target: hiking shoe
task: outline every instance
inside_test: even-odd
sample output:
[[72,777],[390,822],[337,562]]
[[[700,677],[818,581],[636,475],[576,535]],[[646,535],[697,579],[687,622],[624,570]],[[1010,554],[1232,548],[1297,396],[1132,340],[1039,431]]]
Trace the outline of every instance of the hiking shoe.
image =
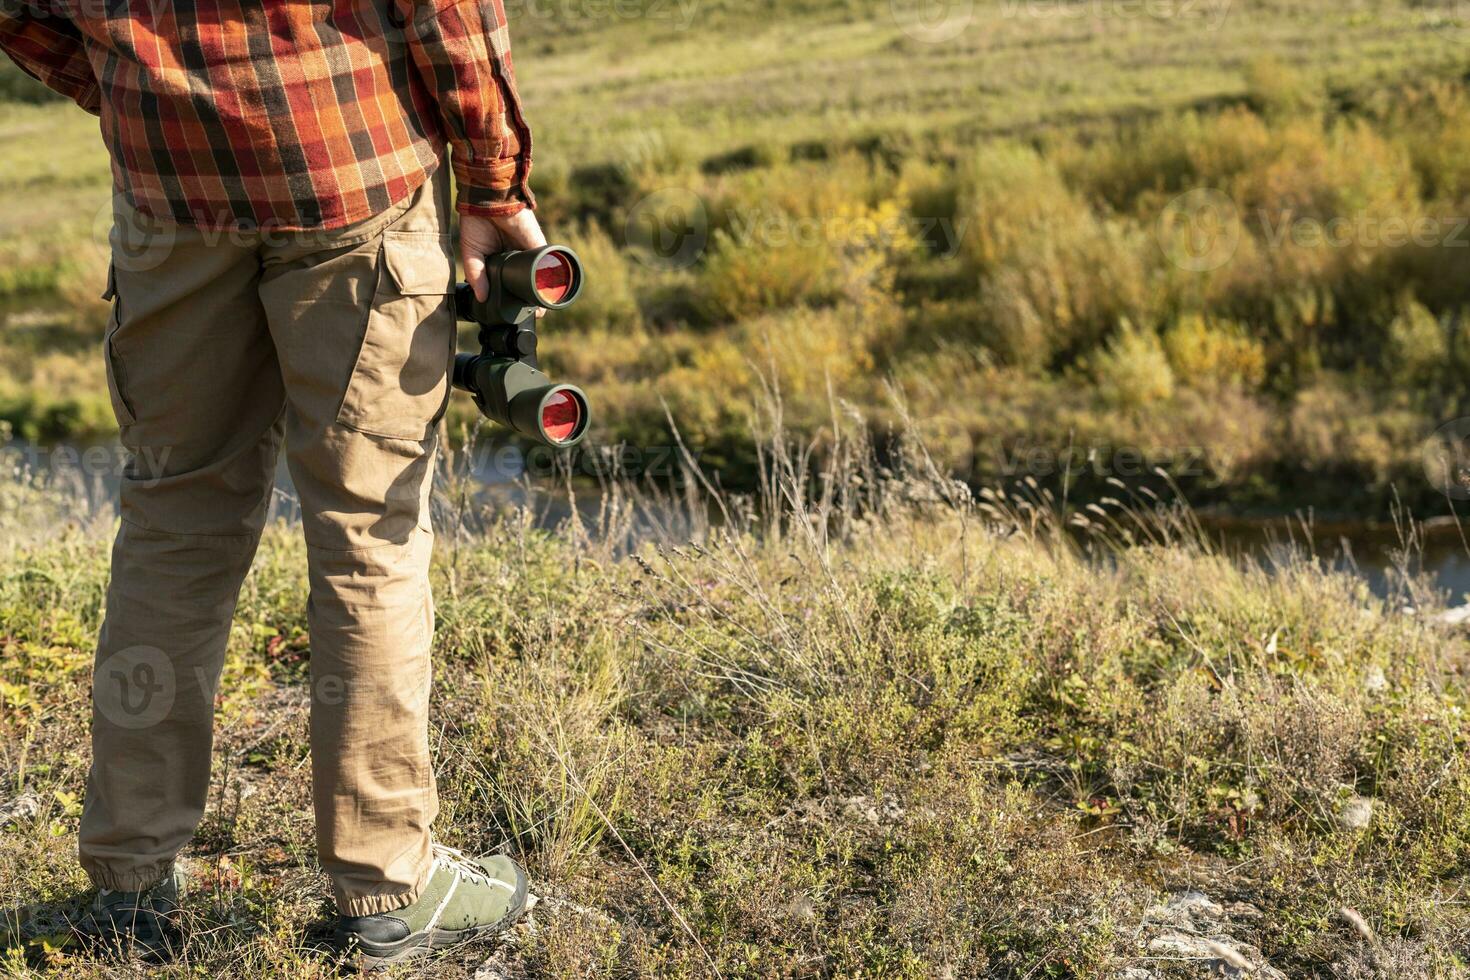
[[366,969],[377,969],[447,947],[497,934],[510,928],[525,911],[528,900],[528,882],[525,873],[511,858],[501,855],[473,859],[453,849],[435,843],[433,873],[419,898],[408,907],[381,914],[354,917],[340,916],[334,935],[339,946],[355,955],[359,965]]
[[186,880],[182,870],[176,867],[156,884],[142,891],[117,891],[101,888],[77,923],[78,930],[84,937],[99,941],[124,953],[136,953],[150,959],[162,958],[177,948],[179,939],[178,924],[180,907],[179,902]]

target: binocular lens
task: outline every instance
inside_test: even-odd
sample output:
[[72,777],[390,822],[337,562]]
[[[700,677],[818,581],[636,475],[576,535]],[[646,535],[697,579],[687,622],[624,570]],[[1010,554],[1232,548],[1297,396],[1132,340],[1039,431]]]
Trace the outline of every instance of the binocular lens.
[[535,286],[540,299],[547,303],[554,305],[561,303],[572,290],[575,282],[576,272],[572,259],[563,252],[556,250],[549,250],[536,261],[534,273]]
[[554,392],[542,406],[541,427],[548,439],[557,444],[565,443],[578,434],[582,426],[583,410],[580,400],[566,389]]

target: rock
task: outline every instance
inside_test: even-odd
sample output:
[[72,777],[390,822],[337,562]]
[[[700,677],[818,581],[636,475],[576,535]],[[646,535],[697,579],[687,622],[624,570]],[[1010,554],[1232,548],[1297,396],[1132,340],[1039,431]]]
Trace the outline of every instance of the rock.
[[1133,967],[1125,969],[1120,975],[1120,980],[1156,980],[1155,975],[1144,969]]
[[1363,689],[1369,693],[1379,693],[1387,689],[1388,682],[1384,671],[1378,667],[1373,667],[1367,673],[1363,682]]
[[1337,816],[1337,822],[1342,829],[1356,831],[1366,829],[1371,822],[1374,810],[1374,801],[1364,797],[1355,795],[1348,798],[1342,806]]
[[1464,605],[1439,612],[1433,617],[1433,621],[1448,625],[1463,625],[1470,622],[1470,605]]
[[1171,896],[1163,905],[1152,906],[1145,914],[1145,922],[1198,933],[1203,927],[1219,920],[1225,912],[1223,908],[1202,892],[1188,891]]
[[35,793],[27,792],[0,806],[0,826],[11,822],[17,823],[31,819],[38,815],[41,809],[41,800]]
[[814,920],[816,916],[815,905],[807,895],[798,895],[789,905],[787,909],[788,915],[795,920],[808,923]]
[[1195,891],[1189,891],[1171,897],[1167,904],[1169,908],[1186,911],[1192,916],[1197,915],[1214,919],[1220,918],[1224,913],[1224,908],[1203,893]]
[[1260,919],[1263,914],[1260,909],[1250,903],[1241,901],[1231,903],[1225,907],[1226,918],[1233,922],[1252,922]]
[[1175,933],[1167,933],[1151,940],[1147,947],[1149,952],[1158,955],[1178,957],[1189,959],[1212,959],[1213,955],[1205,940],[1199,937]]

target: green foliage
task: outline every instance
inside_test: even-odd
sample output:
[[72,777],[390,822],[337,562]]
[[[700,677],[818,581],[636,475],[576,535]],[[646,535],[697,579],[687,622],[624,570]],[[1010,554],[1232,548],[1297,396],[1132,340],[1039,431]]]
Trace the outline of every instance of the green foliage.
[[7,101],[37,104],[60,101],[62,97],[56,94],[6,59],[0,61],[0,101]]
[[1091,357],[1089,366],[1103,400],[1113,407],[1136,410],[1145,408],[1168,399],[1174,392],[1174,375],[1158,336],[1151,332],[1144,332],[1128,326],[1112,338],[1104,349]]
[[[878,0],[774,8],[648,6],[641,18],[527,10],[517,15],[529,114],[558,120],[539,129],[537,185],[549,234],[569,239],[586,254],[591,286],[578,306],[548,321],[545,354],[551,367],[593,387],[601,441],[669,442],[664,405],[673,406],[729,486],[753,483],[755,448],[732,393],[778,382],[793,426],[810,432],[827,418],[829,385],[880,427],[894,421],[887,381],[901,381],[909,414],[926,421],[959,469],[1014,444],[1132,444],[1151,461],[1197,445],[1210,462],[1198,484],[1221,498],[1267,491],[1273,506],[1323,503],[1314,475],[1334,466],[1336,505],[1375,508],[1397,490],[1420,510],[1437,504],[1416,457],[1423,434],[1458,413],[1470,350],[1462,274],[1470,106],[1454,40],[1413,0],[1383,3],[1370,18],[1324,0],[1298,5],[1258,4],[1221,21],[1118,17],[1078,36],[1070,18],[1010,15],[997,5],[977,5],[970,34],[1000,39],[980,59],[958,39],[931,45]],[[102,255],[93,220],[108,194],[107,166],[91,120],[66,107],[0,101],[0,223],[0,416],[34,438],[110,433],[96,345]],[[1334,457],[1300,406],[1328,377],[1371,422]],[[704,245],[672,264],[643,241],[651,218]],[[1291,64],[1261,50],[1264,31]]]

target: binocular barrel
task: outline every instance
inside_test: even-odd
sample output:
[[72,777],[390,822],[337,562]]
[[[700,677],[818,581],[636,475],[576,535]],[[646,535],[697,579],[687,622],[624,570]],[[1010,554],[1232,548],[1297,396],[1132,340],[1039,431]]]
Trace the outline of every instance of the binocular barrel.
[[556,245],[528,251],[504,253],[487,259],[490,292],[486,301],[477,300],[469,284],[460,284],[454,298],[459,319],[480,325],[481,353],[457,355],[452,378],[455,387],[469,392],[484,415],[518,433],[559,449],[573,446],[585,436],[592,414],[585,394],[576,386],[552,383],[536,366],[536,311],[564,309],[577,299],[583,284],[582,267],[574,251]]

